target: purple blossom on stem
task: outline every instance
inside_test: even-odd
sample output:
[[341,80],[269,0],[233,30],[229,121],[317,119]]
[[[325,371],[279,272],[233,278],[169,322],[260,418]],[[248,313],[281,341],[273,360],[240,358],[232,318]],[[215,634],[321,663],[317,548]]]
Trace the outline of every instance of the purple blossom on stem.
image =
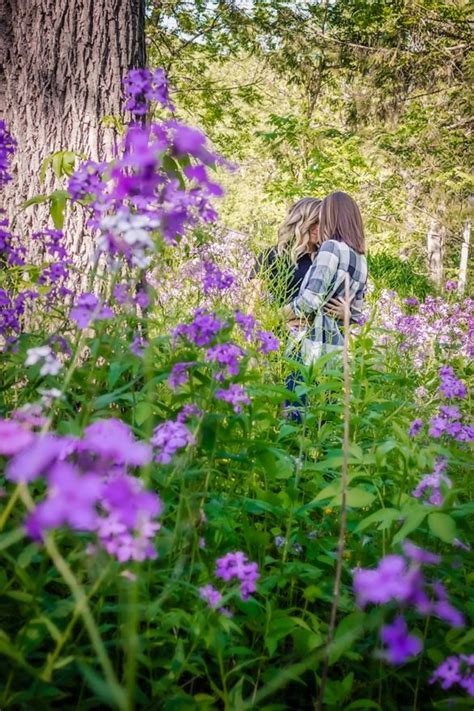
[[256,591],[256,583],[260,576],[257,564],[253,562],[249,562],[246,556],[241,552],[229,553],[216,561],[216,577],[222,578],[226,582],[236,577],[240,582],[241,599],[245,600],[249,598],[250,594]]
[[183,337],[200,347],[209,345],[218,333],[224,328],[225,324],[212,313],[208,313],[203,309],[196,310],[192,323],[186,324],[180,324],[174,329],[173,334],[174,338]]
[[278,350],[280,344],[278,339],[270,332],[262,330],[257,331],[257,339],[259,343],[259,350],[265,355],[273,351]]
[[199,588],[199,594],[202,600],[206,602],[210,608],[215,609],[219,607],[222,601],[222,596],[220,592],[210,584]]
[[4,120],[0,120],[0,191],[7,182],[11,180],[11,176],[9,172],[9,162],[15,151],[16,142],[8,130]]
[[96,320],[102,320],[114,318],[114,313],[110,307],[103,305],[95,294],[89,293],[82,293],[77,299],[75,304],[71,310],[70,315],[71,319],[76,322],[78,328],[83,329],[89,326],[90,323]]
[[253,336],[257,323],[254,317],[250,314],[244,314],[238,309],[235,314],[235,318],[236,322],[240,327],[244,335],[247,340],[251,340]]
[[423,420],[419,418],[415,418],[412,422],[409,429],[409,436],[413,437],[416,436],[423,426]]
[[40,371],[40,375],[44,376],[49,375],[57,375],[63,366],[61,362],[57,360],[50,346],[46,345],[27,349],[27,356],[25,360],[25,366],[28,367],[33,366],[39,363],[41,364]]
[[12,456],[16,454],[32,443],[34,436],[30,430],[15,420],[10,420],[0,419],[0,455]]
[[152,72],[147,69],[132,69],[128,73],[123,82],[125,98],[124,109],[138,116],[146,115],[150,102],[156,102],[165,108],[173,110],[173,106],[169,99],[168,90],[168,86],[165,73],[162,69],[157,69]]
[[204,293],[207,295],[215,290],[222,291],[230,288],[234,284],[235,280],[234,276],[229,272],[223,272],[214,264],[210,262],[204,262],[203,267],[204,269],[203,284]]
[[447,658],[440,664],[431,677],[430,681],[431,685],[437,681],[441,681],[441,687],[446,690],[457,684],[467,692],[469,696],[474,697],[474,655],[464,655],[454,656],[454,655]]
[[177,451],[195,443],[195,437],[184,423],[169,420],[155,428],[151,441],[152,445],[156,448],[155,462],[166,464],[170,463],[174,455]]
[[463,399],[466,397],[467,391],[465,384],[455,376],[453,368],[450,366],[444,366],[440,368],[439,373],[441,381],[439,389],[442,394],[448,399],[457,398]]
[[188,362],[180,362],[175,364],[172,369],[167,381],[171,389],[175,390],[179,387],[187,383],[189,379],[189,369],[195,364],[192,360]]
[[201,417],[204,413],[200,408],[193,404],[186,404],[179,413],[177,417],[177,422],[184,423],[188,419],[192,417]]
[[442,506],[444,499],[442,487],[447,487],[448,489],[452,487],[452,482],[446,474],[447,462],[445,458],[439,458],[436,463],[432,473],[426,476],[419,482],[417,486],[411,493],[415,498],[422,499],[427,503],[436,506]]
[[380,636],[382,641],[388,648],[383,652],[383,657],[390,663],[395,665],[402,664],[412,658],[419,654],[422,648],[422,642],[418,637],[409,634],[406,622],[402,616],[398,616],[391,625],[386,625],[381,628]]
[[232,405],[235,413],[242,413],[242,404],[250,404],[250,399],[244,387],[238,384],[232,384],[226,389],[218,389],[215,394],[216,399],[222,400]]
[[135,355],[140,358],[142,358],[148,345],[148,341],[142,337],[140,333],[136,333],[130,345],[130,351]]
[[[244,356],[244,352],[238,345],[231,343],[222,343],[209,348],[206,353],[206,357],[209,361],[217,363],[220,366],[225,370],[228,377],[235,376],[239,374],[239,359]],[[223,380],[224,376],[224,372],[216,373],[216,380]]]

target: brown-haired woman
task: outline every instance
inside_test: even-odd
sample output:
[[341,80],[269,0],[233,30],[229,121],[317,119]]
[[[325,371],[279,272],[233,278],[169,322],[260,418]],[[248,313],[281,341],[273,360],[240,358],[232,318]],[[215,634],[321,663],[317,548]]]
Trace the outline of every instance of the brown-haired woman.
[[320,247],[316,257],[301,286],[299,295],[282,310],[286,318],[311,318],[312,322],[302,340],[301,360],[308,365],[322,355],[338,348],[343,345],[343,336],[340,328],[341,322],[325,310],[328,302],[336,297],[344,297],[346,273],[349,275],[350,318],[352,323],[359,321],[367,280],[367,261],[365,255],[365,241],[362,219],[357,203],[345,192],[334,192],[323,200],[320,208],[319,231]]

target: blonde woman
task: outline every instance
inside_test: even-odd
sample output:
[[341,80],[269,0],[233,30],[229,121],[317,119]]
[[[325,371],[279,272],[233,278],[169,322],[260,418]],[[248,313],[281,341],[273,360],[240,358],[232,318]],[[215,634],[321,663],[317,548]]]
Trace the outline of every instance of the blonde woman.
[[300,288],[299,295],[290,300],[282,313],[288,320],[309,318],[311,325],[303,342],[301,356],[304,363],[308,365],[321,355],[339,349],[343,343],[341,324],[342,319],[327,310],[326,306],[343,297],[346,275],[349,275],[350,318],[351,322],[357,322],[360,317],[367,282],[367,261],[365,255],[365,241],[363,224],[358,206],[348,194],[343,192],[334,192],[324,199],[320,207],[320,247],[316,258],[307,272]]
[[[290,302],[297,296],[307,273],[313,264],[319,247],[319,220],[322,201],[316,198],[305,197],[299,200],[291,206],[284,221],[278,231],[278,244],[259,255],[253,275],[266,278],[269,291],[276,305],[281,306]],[[343,318],[343,300],[339,298],[333,298],[326,305],[327,311],[332,313],[336,317]],[[293,316],[288,321],[288,327],[299,327],[299,319]]]

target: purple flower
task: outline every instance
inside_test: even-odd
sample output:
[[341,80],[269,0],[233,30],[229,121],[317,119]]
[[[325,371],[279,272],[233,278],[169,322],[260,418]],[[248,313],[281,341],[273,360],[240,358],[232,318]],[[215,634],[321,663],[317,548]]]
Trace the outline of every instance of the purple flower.
[[462,399],[466,397],[467,391],[465,384],[455,376],[453,368],[450,366],[442,366],[439,371],[441,382],[439,389],[444,396],[449,399],[456,398]]
[[31,444],[34,438],[33,433],[18,422],[14,420],[10,420],[0,419],[0,455],[13,456]]
[[173,111],[173,106],[170,101],[168,93],[168,86],[165,73],[162,69],[157,69],[152,72],[147,69],[130,69],[123,82],[125,98],[125,110],[139,116],[147,114],[150,102],[156,102]]
[[204,262],[203,267],[204,267],[203,288],[206,295],[215,290],[222,291],[231,287],[235,280],[234,276],[228,272],[222,272],[215,264],[208,262]]
[[260,576],[257,564],[249,561],[242,551],[241,552],[229,553],[216,561],[216,577],[220,577],[227,582],[236,577],[240,582],[241,599],[245,600],[249,598],[250,594],[256,591],[256,583]]
[[426,475],[418,484],[416,488],[412,491],[412,495],[416,498],[420,499],[424,499],[426,503],[437,506],[442,505],[444,498],[442,490],[443,486],[448,488],[452,488],[452,482],[446,474],[447,462],[445,458],[438,458],[434,468],[432,474]]
[[40,371],[39,370],[41,376],[50,375],[57,375],[63,366],[56,358],[51,349],[48,345],[27,349],[27,356],[25,362],[25,366],[28,367],[33,366],[39,363],[41,364]]
[[280,344],[279,339],[275,337],[272,333],[260,329],[257,333],[257,339],[259,342],[259,349],[263,354],[267,354],[273,351],[278,350]]
[[225,324],[212,313],[208,313],[203,309],[196,310],[192,323],[186,324],[180,324],[174,330],[173,334],[175,339],[179,337],[184,337],[193,342],[200,347],[209,345],[216,335],[224,328]]
[[79,451],[90,452],[104,460],[120,465],[124,464],[133,467],[140,467],[149,463],[152,458],[152,452],[150,446],[143,442],[136,441],[130,427],[121,420],[112,418],[95,421],[84,430],[84,438],[78,446]]
[[189,379],[189,370],[196,362],[191,361],[189,362],[180,362],[175,364],[172,369],[167,381],[171,389],[175,390],[179,387],[187,383]]
[[[206,357],[209,361],[217,363],[220,366],[225,369],[227,376],[229,377],[238,375],[239,371],[239,359],[244,356],[244,351],[238,346],[232,343],[225,343],[221,344],[218,344],[208,349],[206,353]],[[216,380],[223,380],[224,372],[216,374]]]
[[147,340],[142,337],[140,333],[136,333],[130,345],[130,351],[139,358],[143,357],[145,351],[149,344]]
[[431,685],[437,681],[441,681],[441,687],[446,690],[457,684],[467,692],[469,696],[474,696],[474,655],[464,655],[454,656],[447,657],[438,667],[433,674],[430,680]]
[[182,423],[191,417],[200,417],[204,414],[202,410],[193,404],[187,404],[181,410],[177,417],[177,421]]
[[388,648],[382,653],[384,657],[389,663],[397,665],[401,664],[420,653],[422,649],[422,642],[418,637],[408,634],[408,630],[406,622],[402,616],[398,616],[391,625],[386,625],[381,628],[381,639]]
[[7,479],[19,483],[27,483],[47,473],[51,465],[64,453],[65,447],[65,443],[55,436],[50,434],[42,436],[37,436],[34,441],[25,449],[21,449],[13,458],[9,463],[6,470],[6,475]]
[[80,329],[86,328],[92,321],[99,320],[110,319],[114,317],[114,313],[110,307],[102,305],[97,297],[91,293],[83,293],[78,298],[75,305],[71,310],[70,315]]
[[461,414],[459,408],[456,406],[440,406],[439,410],[444,416],[450,419],[457,420],[461,419]]
[[384,604],[392,600],[403,602],[409,599],[412,595],[417,582],[414,576],[410,575],[405,561],[402,556],[394,555],[388,555],[380,561],[377,568],[372,570],[358,568],[353,573],[353,586],[358,605],[363,608],[369,603]]
[[107,186],[104,177],[107,167],[107,163],[97,163],[93,161],[85,161],[79,165],[69,180],[68,189],[72,200],[76,202],[80,200],[84,200],[91,197],[98,201],[104,195]]
[[233,406],[234,412],[238,414],[242,412],[242,404],[250,404],[250,399],[244,387],[238,384],[232,384],[226,389],[221,389],[216,391],[215,395],[216,399],[222,400]]
[[445,283],[444,287],[447,292],[456,290],[458,286],[458,282],[453,280],[449,280]]
[[415,418],[412,422],[409,429],[409,435],[412,437],[416,436],[423,426],[423,420],[419,418]]
[[210,608],[214,609],[220,606],[222,601],[222,597],[221,593],[210,584],[199,588],[199,594],[202,600],[203,600],[208,604]]
[[15,151],[16,143],[12,136],[7,129],[6,124],[4,120],[0,120],[0,189],[2,189],[7,182],[11,180],[11,176],[9,173],[9,162]]
[[195,444],[195,437],[183,422],[176,422],[169,420],[155,428],[151,441],[152,445],[156,448],[157,452],[154,459],[159,463],[166,464],[170,463],[176,451]]
[[235,314],[235,320],[242,330],[244,335],[247,340],[251,340],[253,336],[257,323],[254,317],[250,314],[244,314],[238,309]]
[[440,563],[441,559],[438,555],[425,550],[417,546],[407,539],[402,544],[403,551],[407,557],[416,562],[422,564],[427,564],[436,565]]

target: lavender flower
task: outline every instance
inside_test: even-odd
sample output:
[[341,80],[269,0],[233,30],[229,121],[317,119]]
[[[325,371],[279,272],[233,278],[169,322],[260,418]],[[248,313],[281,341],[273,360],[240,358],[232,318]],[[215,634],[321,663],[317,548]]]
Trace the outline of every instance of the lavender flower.
[[235,413],[242,413],[242,404],[250,404],[250,399],[244,387],[238,384],[232,384],[226,389],[218,389],[215,394],[216,399],[222,400],[232,405]]
[[422,429],[423,425],[424,424],[422,419],[418,418],[417,418],[412,421],[412,422],[409,429],[409,436],[414,437]]
[[457,398],[463,399],[466,397],[467,391],[465,384],[455,376],[453,368],[450,366],[444,366],[440,368],[439,372],[441,383],[439,388],[441,393],[448,399]]
[[188,419],[192,417],[201,417],[204,413],[200,408],[193,404],[187,404],[181,410],[177,417],[177,422],[183,423]]
[[0,191],[7,182],[11,180],[11,176],[9,173],[9,162],[15,151],[16,143],[12,136],[7,129],[6,124],[4,120],[0,120]]
[[203,309],[199,309],[195,311],[194,317],[192,322],[188,324],[181,324],[176,327],[173,332],[174,338],[183,337],[193,342],[200,347],[209,345],[217,334],[224,328],[225,324],[212,313],[208,313]]
[[215,264],[208,262],[204,262],[203,266],[204,270],[203,285],[204,292],[206,295],[215,290],[222,291],[230,288],[234,284],[235,280],[234,276],[229,272],[222,272]]
[[0,454],[2,455],[11,456],[16,454],[32,443],[34,437],[30,430],[23,426],[18,422],[14,420],[10,420],[0,419]]
[[155,459],[158,463],[167,464],[171,462],[174,455],[177,451],[195,443],[195,437],[186,426],[181,422],[175,422],[170,420],[163,423],[155,428],[151,442],[157,451]]
[[210,584],[199,588],[199,594],[202,600],[203,600],[208,604],[210,608],[214,609],[219,607],[222,601],[222,597],[221,593]]
[[226,581],[236,578],[241,582],[240,586],[241,596],[243,600],[248,599],[251,593],[256,591],[256,583],[260,576],[257,564],[249,561],[242,551],[241,552],[229,553],[216,561],[216,577],[219,577]]
[[172,369],[167,381],[171,389],[175,390],[179,387],[187,383],[189,379],[189,369],[195,364],[192,360],[188,362],[180,362],[175,364]]
[[447,462],[446,458],[439,458],[436,463],[432,473],[426,476],[419,482],[417,486],[411,493],[415,498],[422,499],[427,503],[436,506],[441,506],[444,500],[442,488],[444,486],[448,488],[452,488],[452,482],[446,474]]
[[467,692],[469,696],[474,697],[474,655],[464,655],[454,656],[454,655],[447,658],[440,664],[431,677],[430,681],[431,685],[437,681],[441,681],[441,687],[446,690],[457,684]]
[[259,350],[265,355],[273,351],[278,350],[279,346],[279,339],[275,337],[272,333],[260,329],[257,333],[257,337],[259,344]]
[[216,374],[216,380],[223,380],[224,376],[224,369],[228,377],[235,376],[239,374],[239,359],[244,356],[244,351],[237,345],[227,342],[229,343],[218,344],[208,349],[206,353],[206,357],[209,361],[214,362],[223,368],[222,372]]
[[148,341],[142,337],[140,333],[136,333],[130,345],[130,351],[135,355],[140,358],[142,358],[148,345]]
[[125,110],[139,116],[145,115],[149,108],[150,102],[156,102],[173,111],[173,106],[170,101],[168,93],[168,86],[165,73],[162,69],[157,69],[152,72],[147,69],[132,69],[128,73],[123,82],[125,97]]
[[102,305],[98,298],[93,293],[83,293],[78,297],[76,302],[70,313],[71,319],[75,321],[80,330],[88,327],[91,322],[98,320],[110,319],[114,317],[114,313],[110,307]]
[[246,339],[251,340],[253,336],[257,323],[254,317],[250,314],[243,314],[240,310],[236,310],[235,317],[236,322],[242,330]]
[[390,663],[395,665],[402,664],[420,653],[422,646],[422,642],[418,637],[408,634],[408,630],[406,622],[402,616],[398,616],[391,625],[386,625],[381,628],[380,638],[387,645],[387,649],[383,653],[383,657]]

